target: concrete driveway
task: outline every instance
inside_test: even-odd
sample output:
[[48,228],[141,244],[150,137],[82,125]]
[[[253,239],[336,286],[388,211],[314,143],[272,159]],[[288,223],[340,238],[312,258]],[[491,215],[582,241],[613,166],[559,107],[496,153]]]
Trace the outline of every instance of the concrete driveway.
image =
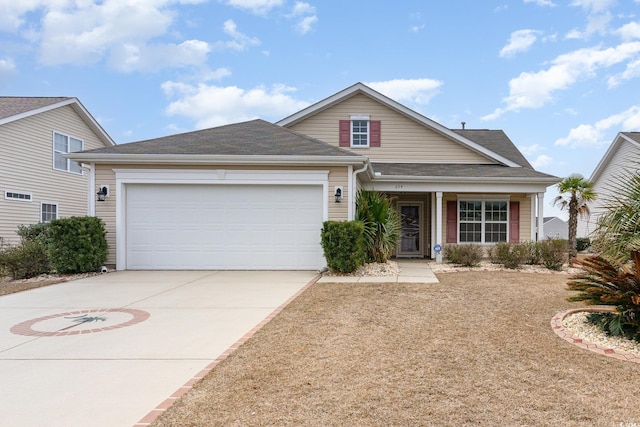
[[131,426],[149,419],[149,413],[191,383],[213,366],[212,362],[317,277],[315,272],[166,271],[158,272],[126,271],[107,274],[0,297],[0,415],[2,426]]

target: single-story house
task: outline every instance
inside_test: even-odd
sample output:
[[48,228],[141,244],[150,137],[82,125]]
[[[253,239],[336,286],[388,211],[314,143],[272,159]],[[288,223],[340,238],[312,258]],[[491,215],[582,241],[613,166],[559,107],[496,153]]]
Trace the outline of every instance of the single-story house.
[[568,223],[560,218],[556,217],[543,217],[544,234],[544,238],[551,239],[568,239]]
[[611,194],[613,187],[629,173],[635,173],[640,170],[640,132],[619,132],[588,179],[594,183],[593,189],[596,194],[596,200],[588,204],[590,215],[586,218],[578,218],[577,237],[590,237],[595,230],[597,226],[599,216],[605,211],[603,205]]
[[63,217],[89,215],[95,198],[88,196],[88,188],[95,186],[90,181],[91,174],[87,173],[78,162],[64,157],[67,153],[113,146],[114,142],[76,97],[0,97],[0,171],[0,244],[14,244],[20,240],[16,233],[18,226],[44,222]]
[[536,217],[540,217],[538,228],[542,230],[542,213],[545,188],[558,182],[559,178],[536,171],[501,130],[449,129],[362,84],[357,83],[274,124],[255,120],[68,155],[70,159],[90,164],[96,186],[91,193],[107,187],[109,196],[95,204],[95,214],[106,222],[110,248],[109,262],[121,269],[318,269],[325,265],[320,244],[322,221],[354,219],[356,191],[363,189],[379,190],[392,196],[403,221],[403,236],[395,256],[442,259],[441,249],[444,244],[472,243],[486,245],[507,241],[514,242],[536,240]]

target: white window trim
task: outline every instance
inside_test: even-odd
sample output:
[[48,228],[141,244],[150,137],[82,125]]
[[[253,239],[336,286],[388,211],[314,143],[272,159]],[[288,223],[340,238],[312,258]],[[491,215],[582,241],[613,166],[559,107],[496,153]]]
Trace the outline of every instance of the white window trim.
[[[11,190],[5,190],[5,199],[7,200],[25,202],[32,202],[33,200],[33,194],[31,193],[21,191]],[[27,199],[18,198],[10,197],[8,196],[9,193],[25,195],[30,197]]]
[[56,208],[56,217],[52,219],[57,219],[60,217],[59,206],[58,202],[42,201],[40,204],[40,222],[49,222],[52,220],[44,221],[42,219],[43,213],[43,209],[44,205],[48,205],[55,206]]
[[[80,152],[84,150],[84,140],[75,136],[70,135],[62,132],[56,131],[52,131],[52,166],[55,171],[70,173],[76,175],[83,175],[84,173],[82,168],[80,164],[80,170],[81,171],[77,172],[70,170],[70,165],[72,160],[66,158],[66,169],[61,169],[56,167],[55,162],[55,155],[57,151],[55,147],[55,135],[58,134],[67,137],[68,139],[72,138],[81,142],[81,148]],[[67,151],[68,152],[62,154],[68,154],[71,152]]]
[[[370,148],[370,135],[371,131],[370,126],[370,115],[358,114],[351,114],[350,117],[350,144],[351,148]],[[367,130],[366,137],[367,135],[366,145],[354,145],[353,140],[354,131],[353,126],[354,121],[367,121]]]
[[[456,235],[458,244],[494,245],[498,243],[504,243],[502,242],[485,242],[486,220],[484,219],[485,207],[485,202],[507,202],[506,235],[506,243],[510,242],[510,197],[507,195],[503,197],[499,196],[491,196],[481,195],[477,196],[469,195],[459,195],[457,201],[457,226]],[[482,207],[481,211],[482,215],[482,220],[480,221],[481,227],[481,242],[460,242],[460,226],[461,222],[460,215],[460,201],[465,202],[473,202],[478,201],[482,202]],[[473,223],[476,221],[465,221],[465,223]],[[492,223],[498,223],[495,221],[489,221]]]

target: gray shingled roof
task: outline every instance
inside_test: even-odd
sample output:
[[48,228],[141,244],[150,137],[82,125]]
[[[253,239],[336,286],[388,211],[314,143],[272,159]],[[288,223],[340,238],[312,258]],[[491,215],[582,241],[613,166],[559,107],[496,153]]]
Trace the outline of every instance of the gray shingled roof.
[[372,163],[373,170],[387,176],[439,177],[482,178],[544,178],[555,179],[556,177],[551,175],[535,171],[534,169],[525,167],[511,167],[499,165],[471,164],[436,164],[414,163]]
[[640,132],[621,132],[622,134],[635,141],[639,143],[640,143]]
[[288,155],[299,156],[350,156],[359,157],[358,155],[331,145],[319,140],[302,135],[263,120],[255,120],[158,138],[87,151],[82,153],[109,154],[172,155],[243,155],[284,156]]
[[0,97],[0,119],[3,119],[34,110],[71,99],[68,97]]
[[531,165],[508,137],[502,130],[479,130],[471,129],[467,130],[457,129],[452,129],[452,131],[500,155],[526,168],[533,169]]

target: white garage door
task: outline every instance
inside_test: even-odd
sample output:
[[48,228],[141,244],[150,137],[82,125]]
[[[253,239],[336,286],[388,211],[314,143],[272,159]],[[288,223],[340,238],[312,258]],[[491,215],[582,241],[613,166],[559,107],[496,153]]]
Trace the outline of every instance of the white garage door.
[[323,215],[323,187],[319,185],[155,185],[130,184],[126,191],[126,255],[127,269],[173,270],[178,269],[267,269],[271,270],[290,269],[317,269],[323,264],[320,237]]

